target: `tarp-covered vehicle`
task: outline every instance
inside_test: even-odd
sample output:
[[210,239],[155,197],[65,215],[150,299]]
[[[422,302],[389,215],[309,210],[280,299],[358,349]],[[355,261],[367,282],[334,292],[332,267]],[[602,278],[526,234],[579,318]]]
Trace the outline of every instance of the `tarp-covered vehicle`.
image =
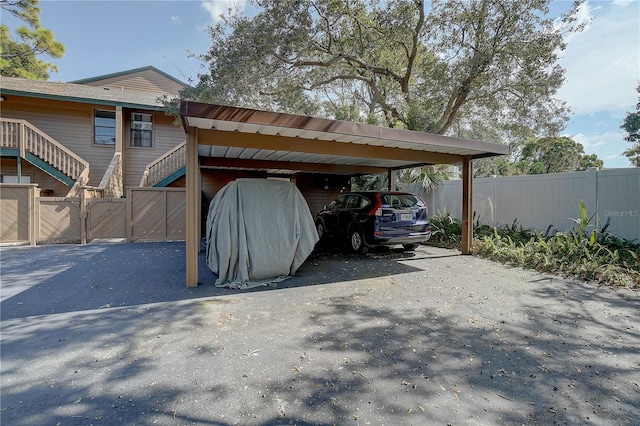
[[281,281],[293,275],[311,253],[319,239],[311,212],[305,199],[295,185],[285,181],[258,179],[239,179],[224,186],[218,192],[210,203],[206,227],[206,241],[207,245],[206,258],[208,267],[217,275],[216,286],[244,289]]

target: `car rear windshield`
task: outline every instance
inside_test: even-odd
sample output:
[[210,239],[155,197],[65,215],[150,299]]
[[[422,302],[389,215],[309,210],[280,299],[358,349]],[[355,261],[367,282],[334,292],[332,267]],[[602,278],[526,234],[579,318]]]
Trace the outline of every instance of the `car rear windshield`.
[[417,207],[424,207],[425,205],[423,201],[419,198],[412,194],[385,194],[381,196],[381,201],[384,207],[404,208]]

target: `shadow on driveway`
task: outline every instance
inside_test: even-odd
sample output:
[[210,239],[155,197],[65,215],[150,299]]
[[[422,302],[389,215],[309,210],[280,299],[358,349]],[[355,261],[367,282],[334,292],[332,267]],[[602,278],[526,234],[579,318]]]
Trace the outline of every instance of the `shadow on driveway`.
[[272,288],[239,291],[217,288],[201,257],[200,286],[192,290],[184,287],[184,243],[141,243],[119,246],[60,246],[2,250],[2,409],[2,425],[65,424],[79,425],[158,424],[233,425],[296,425],[547,424],[636,424],[640,414],[640,312],[636,293],[576,283],[430,247],[421,247],[412,258],[393,252],[357,257],[328,252],[314,254],[293,278]]
[[0,312],[2,320],[29,316],[156,303],[235,294],[331,283],[407,273],[417,269],[398,262],[416,254],[382,250],[363,256],[343,254],[335,250],[321,248],[312,254],[299,269],[294,277],[272,286],[263,286],[248,290],[234,290],[215,286],[216,275],[206,266],[205,251],[199,252],[199,287],[188,289],[185,284],[185,242],[163,242],[158,243],[109,244],[95,245],[56,245],[46,246],[2,248],[0,254],[2,261],[2,288]]

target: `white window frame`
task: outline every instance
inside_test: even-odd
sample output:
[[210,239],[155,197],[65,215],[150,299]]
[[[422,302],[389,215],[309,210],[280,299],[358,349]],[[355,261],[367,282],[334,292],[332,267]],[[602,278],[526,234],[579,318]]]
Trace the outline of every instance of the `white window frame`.
[[[116,137],[117,139],[116,130],[116,110],[107,110],[95,109],[93,116],[93,145],[98,146],[112,147],[116,145]],[[113,141],[108,143],[101,143],[97,142],[97,135],[98,137],[97,131],[95,131],[99,128],[109,129],[113,128]],[[98,125],[96,122],[98,112],[102,112],[106,113],[113,114],[113,127],[109,126]],[[100,118],[106,118],[105,116]]]
[[[134,148],[152,149],[154,146],[154,114],[147,112],[131,112],[130,133],[129,147]],[[138,140],[145,140],[134,137],[134,134],[138,132],[149,132],[149,145],[133,144]],[[135,123],[149,123],[149,128],[134,128]],[[136,115],[144,116],[148,116],[151,120],[149,122],[141,120],[136,120]],[[146,127],[145,125],[140,127]]]

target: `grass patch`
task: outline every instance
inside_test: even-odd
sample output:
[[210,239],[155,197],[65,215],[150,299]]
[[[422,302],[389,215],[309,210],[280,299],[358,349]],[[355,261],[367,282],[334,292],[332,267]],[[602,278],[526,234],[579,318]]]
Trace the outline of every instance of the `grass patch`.
[[[618,238],[607,231],[608,223],[603,226],[591,224],[593,217],[588,217],[583,203],[581,203],[580,218],[574,220],[575,224],[571,229],[561,232],[550,227],[544,232],[537,230],[524,229],[516,221],[510,226],[493,227],[481,225],[474,220],[474,232],[473,253],[481,257],[520,267],[613,286],[640,288],[640,245]],[[432,237],[429,244],[441,247],[460,248],[462,227],[459,220],[445,214],[431,217]]]

